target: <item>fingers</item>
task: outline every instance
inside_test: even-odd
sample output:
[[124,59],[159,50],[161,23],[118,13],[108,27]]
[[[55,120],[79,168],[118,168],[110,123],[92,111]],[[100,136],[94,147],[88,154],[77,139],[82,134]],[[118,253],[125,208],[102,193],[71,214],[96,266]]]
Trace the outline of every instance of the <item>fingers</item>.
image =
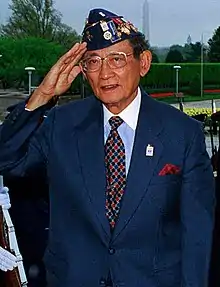
[[0,207],[1,205],[3,209],[9,209],[11,207],[9,194],[8,193],[9,189],[6,187],[4,187],[0,189]]
[[[68,60],[69,61],[65,63],[67,64],[64,64],[62,68],[61,73],[69,74],[73,69],[74,67],[78,66],[79,62],[81,59],[86,50],[85,49],[80,51],[79,51],[77,55],[75,55]],[[81,67],[79,71],[77,67],[76,72],[77,70],[77,74],[81,71]]]
[[87,43],[77,43],[64,55],[63,55],[51,69],[44,79],[40,86],[38,87],[38,91],[40,91],[45,97],[49,99],[55,95],[60,95],[68,89],[70,84],[79,73],[80,71],[79,67],[76,67],[79,61],[82,57],[86,50]]
[[81,43],[77,43],[65,54],[68,56],[74,54],[79,50],[84,49],[87,47],[87,43],[85,42]]
[[17,258],[12,254],[6,250],[1,247],[0,248],[0,270],[4,271],[13,270],[16,266],[17,268]]
[[[79,61],[77,60],[72,62],[65,68],[66,69],[62,72],[65,73],[68,77],[68,83],[71,83],[81,71],[81,67],[77,65],[76,66],[76,61]],[[80,54],[77,58],[77,59],[81,58]]]
[[[48,75],[45,79],[46,83],[49,79],[51,85],[53,86],[54,85],[55,86],[59,78],[68,78],[70,72],[73,68],[79,61],[83,55],[86,51],[86,43],[85,43],[80,44],[78,43],[73,46],[73,48],[69,50],[66,54],[59,59],[57,63],[53,66]],[[76,76],[78,73],[78,69],[76,69]],[[72,80],[74,79],[73,77]]]
[[81,49],[78,50],[77,53],[68,60],[70,62],[65,66],[64,67],[62,72],[68,75],[68,83],[71,83],[81,71],[81,68],[78,66],[77,65],[81,59],[83,55],[86,51],[86,47],[82,46]]
[[74,63],[75,66],[81,58],[82,56],[86,51],[86,43],[82,43],[82,44],[77,43],[64,55],[59,59],[57,63],[60,69],[61,68],[64,66],[64,67],[71,63]]
[[68,83],[71,84],[72,82],[77,76],[81,71],[81,68],[78,66],[74,66],[70,72],[68,78]]

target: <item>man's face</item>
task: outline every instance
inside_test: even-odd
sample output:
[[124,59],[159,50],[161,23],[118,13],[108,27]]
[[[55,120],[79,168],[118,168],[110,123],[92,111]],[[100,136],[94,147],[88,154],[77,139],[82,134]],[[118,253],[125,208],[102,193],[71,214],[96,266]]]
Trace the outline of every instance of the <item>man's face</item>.
[[[102,61],[101,67],[95,71],[86,71],[85,75],[91,86],[96,97],[102,101],[109,110],[115,114],[119,113],[129,105],[133,100],[137,94],[137,90],[140,80],[140,76],[144,76],[147,72],[150,66],[151,60],[151,53],[147,51],[141,54],[140,59],[135,59],[133,55],[133,49],[128,40],[126,40],[106,48],[98,50],[92,51],[87,51],[83,59],[95,59],[91,61],[91,65],[96,64],[96,58],[92,58],[97,56],[103,59],[108,56],[108,58]],[[122,52],[127,55],[126,57],[127,63],[122,67],[117,67],[119,68],[111,67],[111,63],[117,65],[119,59],[117,57],[112,59],[109,55],[113,55],[118,52]]]

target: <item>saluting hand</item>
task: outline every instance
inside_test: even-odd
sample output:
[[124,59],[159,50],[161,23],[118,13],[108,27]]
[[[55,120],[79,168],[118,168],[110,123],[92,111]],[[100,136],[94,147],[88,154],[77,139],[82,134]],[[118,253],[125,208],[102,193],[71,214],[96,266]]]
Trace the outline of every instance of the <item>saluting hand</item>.
[[26,108],[33,110],[47,103],[52,97],[61,95],[67,91],[70,87],[73,81],[82,70],[78,64],[83,55],[86,51],[86,45],[85,41],[84,43],[76,43],[67,53],[63,55],[51,69],[46,76],[38,88],[36,89],[26,105]]

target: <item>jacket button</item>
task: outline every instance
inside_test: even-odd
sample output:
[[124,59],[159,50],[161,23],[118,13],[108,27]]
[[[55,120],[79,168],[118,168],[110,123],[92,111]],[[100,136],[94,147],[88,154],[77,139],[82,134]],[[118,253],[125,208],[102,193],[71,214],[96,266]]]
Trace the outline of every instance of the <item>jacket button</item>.
[[109,248],[109,254],[112,255],[115,253],[115,249],[113,248]]
[[105,279],[101,279],[100,281],[100,285],[101,287],[105,287],[106,285],[106,280]]

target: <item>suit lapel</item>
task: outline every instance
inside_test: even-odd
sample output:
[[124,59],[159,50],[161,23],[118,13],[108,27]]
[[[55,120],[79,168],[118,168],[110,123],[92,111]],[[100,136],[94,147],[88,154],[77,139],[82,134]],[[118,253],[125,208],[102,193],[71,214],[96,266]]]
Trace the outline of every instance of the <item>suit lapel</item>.
[[[113,236],[113,240],[118,236],[128,223],[130,218],[132,217],[140,203],[142,199],[146,194],[149,183],[162,152],[163,146],[159,138],[158,134],[160,133],[162,125],[159,119],[155,116],[155,112],[154,101],[147,96],[142,94],[141,104],[138,122],[136,132],[132,155],[127,180],[126,188],[118,220],[116,224]],[[146,148],[148,144],[152,145],[154,148],[154,152],[153,156],[146,156]]]
[[92,115],[88,115],[87,119],[80,129],[78,137],[78,145],[80,160],[82,167],[82,171],[87,191],[88,191],[89,198],[92,204],[92,208],[105,232],[110,238],[110,231],[109,224],[107,218],[105,214],[105,204],[106,196],[105,198],[106,182],[105,172],[104,157],[104,142],[103,119],[103,111],[101,105],[96,103],[95,107],[90,110]]

